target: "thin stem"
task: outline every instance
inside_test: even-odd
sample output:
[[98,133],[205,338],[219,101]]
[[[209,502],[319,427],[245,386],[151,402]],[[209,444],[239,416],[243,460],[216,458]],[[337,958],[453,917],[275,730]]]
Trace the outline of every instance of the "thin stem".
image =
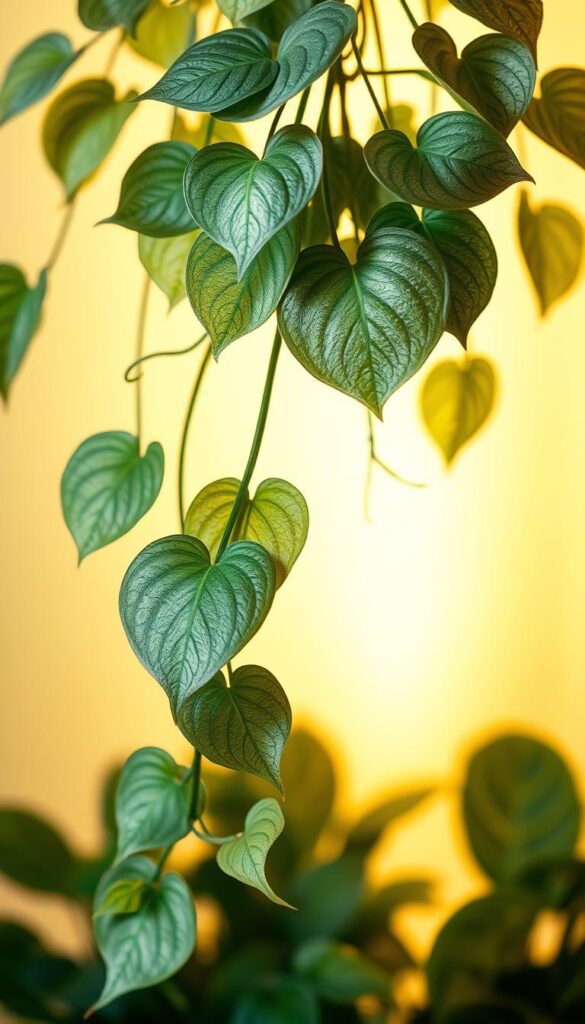
[[217,551],[216,562],[220,559],[228,544],[232,533],[237,523],[248,487],[257,462],[264,433],[269,409],[276,369],[281,347],[281,336],[277,327],[274,339],[256,427],[249,455],[236,498]]
[[[144,343],[149,294],[151,281],[147,274],[144,280],[139,307],[136,340],[136,362],[142,358]],[[136,433],[138,441],[138,447],[140,452],[142,433],[142,392],[141,375],[136,379],[136,390],[135,394],[136,408]]]
[[160,859],[157,866],[156,870],[151,883],[155,883],[159,880],[166,862],[169,856],[172,851],[174,844],[170,844],[164,849]]
[[354,53],[359,71],[365,83],[376,110],[379,118],[384,128],[389,129],[389,124],[381,107],[364,68],[359,52],[354,39],[352,36],[352,42]]
[[328,73],[322,109],[320,117],[318,133],[323,146],[323,167],[321,183],[322,196],[332,241],[337,248],[341,248],[337,231],[337,227],[334,216],[329,183],[328,166],[328,143],[330,135],[329,126],[329,110],[334,81],[333,77],[334,67]]
[[197,820],[199,808],[199,794],[201,774],[201,769],[202,755],[198,750],[194,749],[192,772],[192,791],[190,811],[190,821]]
[[[348,169],[351,165],[350,160],[351,155],[350,150],[351,132],[346,107],[346,88],[345,77],[341,71],[338,82],[340,98],[341,114],[345,153]],[[354,234],[356,245],[360,242],[358,226],[358,220],[353,189],[350,189],[349,202],[349,209],[354,229]]]
[[94,36],[89,39],[87,43],[83,44],[78,51],[78,57],[82,56],[104,37],[105,33],[97,32]]
[[133,370],[138,366],[150,360],[158,358],[178,356],[192,352],[200,346],[207,337],[206,332],[193,343],[185,348],[173,350],[163,350],[146,354],[137,359],[135,359],[125,371],[124,378],[128,383],[134,383],[138,381],[142,375],[142,373],[131,375]]
[[230,660],[226,663],[226,667],[228,678],[228,687],[231,687],[233,680],[233,672],[232,665]]
[[[398,482],[417,489],[422,489],[426,487],[426,483],[414,482],[403,477],[393,469],[378,456],[375,444],[374,424],[372,414],[368,409],[367,414],[369,455],[370,464],[375,464],[381,469]],[[369,492],[369,487],[371,480],[371,472],[368,473],[367,489]]]
[[210,114],[206,127],[206,131],[204,139],[203,148],[210,144],[213,136],[215,125],[215,118]]
[[189,402],[185,419],[180,445],[178,471],[178,503],[181,532],[184,532],[185,520],[184,491],[184,472],[186,449],[188,434],[193,413],[198,394],[202,384],[211,356],[211,345],[208,345],[197,374],[195,378],[193,389]]
[[427,80],[434,82],[435,80],[433,76],[427,71],[422,68],[410,68],[384,69],[364,69],[367,76],[381,76],[404,75],[409,75],[414,74],[419,75]]
[[301,124],[305,113],[311,90],[311,84],[303,92],[297,110],[294,123],[297,124]]
[[54,267],[60,255],[71,225],[75,207],[75,198],[68,203],[56,238],[47,261],[45,269],[49,271]]
[[122,46],[125,40],[126,34],[125,30],[121,29],[119,34],[116,39],[108,58],[104,71],[104,77],[108,78],[111,74],[114,68],[117,57]]
[[265,149],[275,133],[280,120],[284,111],[286,104],[286,100],[277,110],[274,116],[269,129],[265,145]]
[[194,824],[192,827],[192,831],[195,836],[202,841],[215,846],[221,846],[240,838],[241,833],[222,837],[216,836],[211,833],[207,830],[204,832],[200,832]]
[[[382,33],[375,0],[370,0],[370,4],[379,59],[381,69],[386,65]],[[391,122],[391,103],[389,89],[386,77],[385,75],[382,80],[383,84],[383,88],[385,105],[388,116]]]
[[407,1],[408,0],[399,0],[399,2],[407,16],[413,28],[416,29],[418,28],[418,23]]

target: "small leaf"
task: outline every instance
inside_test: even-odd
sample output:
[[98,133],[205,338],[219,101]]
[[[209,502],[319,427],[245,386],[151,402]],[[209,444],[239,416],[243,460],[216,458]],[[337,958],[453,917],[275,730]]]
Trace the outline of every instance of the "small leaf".
[[212,762],[234,770],[248,772],[268,781],[284,794],[280,773],[280,759],[291,729],[292,716],[289,702],[281,685],[269,671],[257,665],[237,667],[228,686],[222,673],[218,674],[182,703],[178,718],[178,726],[190,743]]
[[494,405],[496,389],[496,378],[493,366],[483,357],[468,356],[462,364],[452,359],[442,361],[433,368],[424,382],[421,394],[421,408],[424,421],[429,433],[441,450],[448,465],[452,462],[459,451],[477,432],[487,420]]
[[47,286],[47,271],[43,270],[36,285],[29,287],[20,269],[11,264],[0,264],[0,392],[6,402],[8,398],[10,387],[40,323],[43,303],[45,298]]
[[105,893],[102,901],[93,914],[94,918],[109,914],[132,914],[139,910],[148,889],[147,883],[142,879],[119,879],[113,883]]
[[138,241],[139,257],[150,278],[163,292],[169,301],[170,310],[186,297],[185,276],[188,256],[200,231],[196,230],[187,234],[166,238],[155,238],[141,234]]
[[316,997],[309,987],[293,977],[278,977],[264,981],[262,985],[250,992],[240,996],[234,1015],[230,1019],[230,1024],[294,1024],[320,1024],[321,1019]]
[[128,32],[133,33],[137,22],[147,8],[150,0],[78,0],[78,12],[80,19],[86,27],[95,31],[106,31],[117,26],[123,26]]
[[47,33],[35,39],[21,50],[10,63],[0,90],[0,125],[6,123],[9,119],[25,110],[46,96],[53,88],[79,55],[73,51],[70,39],[61,33]]
[[[197,538],[205,544],[212,559],[216,557],[220,542],[226,527],[239,490],[240,482],[237,478],[224,478],[207,484],[193,499],[185,518],[185,533]],[[250,501],[247,493],[245,501]]]
[[522,191],[518,214],[518,226],[522,252],[539,300],[541,316],[545,316],[551,306],[566,294],[577,281],[582,267],[584,243],[583,227],[577,217],[566,208],[559,205],[545,204],[535,209],[531,208],[527,194]]
[[234,341],[261,326],[274,312],[293,273],[300,245],[300,231],[297,219],[284,227],[265,244],[239,281],[234,257],[202,231],[188,258],[186,277],[186,287],[193,311],[210,336],[215,359]]
[[483,870],[494,880],[505,883],[517,878],[531,866],[572,855],[580,831],[581,809],[573,778],[566,764],[554,750],[542,743],[527,736],[508,735],[500,737],[478,750],[469,762],[463,797],[464,820],[471,848]]
[[550,72],[543,77],[540,84],[541,96],[533,99],[522,121],[535,135],[585,169],[585,69],[572,67],[561,67]]
[[75,867],[75,858],[69,847],[59,833],[47,822],[34,814],[14,808],[0,808],[0,872],[21,885],[41,892],[67,894],[70,889]]
[[89,79],[77,83],[56,97],[46,115],[43,128],[43,141],[44,151],[49,164],[63,182],[67,200],[71,200],[81,186],[95,173],[114,145],[123,126],[137,108],[130,102],[137,95],[131,91],[122,99],[117,102],[113,84],[105,79]]
[[449,0],[455,7],[493,29],[516,38],[527,46],[536,62],[536,47],[543,20],[543,5],[542,0]]
[[241,21],[246,17],[251,15],[270,4],[273,0],[218,0],[218,5],[220,9],[234,25]]
[[229,546],[217,563],[211,564],[207,549],[202,542],[192,537],[177,535],[158,540],[148,546],[134,559],[123,580],[120,595],[120,614],[131,646],[141,662],[167,692],[175,717],[184,700],[215,675],[219,668],[238,653],[259,629],[271,606],[275,589],[273,564],[270,555],[259,545],[248,542],[238,542]]
[[169,754],[159,748],[147,747],[134,752],[127,761],[122,771],[116,795],[116,820],[118,832],[117,851],[117,862],[135,853],[168,846],[184,837],[190,830],[189,812],[191,803],[192,785],[188,783],[190,775],[189,769],[179,766]]
[[195,910],[191,893],[185,881],[177,874],[165,874],[157,886],[152,886],[157,865],[145,858],[133,857],[123,862],[104,875],[96,892],[94,906],[99,909],[107,892],[117,881],[141,881],[152,887],[137,912],[130,914],[105,914],[94,918],[94,930],[98,948],[106,964],[106,981],[98,1000],[91,1009],[92,1013],[105,1006],[121,995],[158,984],[174,975],[189,958],[194,948],[196,933]]
[[524,171],[510,147],[496,130],[473,114],[462,112],[447,112],[433,116],[422,125],[417,136],[417,147],[413,146],[403,133],[393,130],[385,130],[374,135],[365,146],[365,157],[371,171],[381,184],[412,204],[440,210],[460,209],[474,206],[493,198],[512,184],[533,179]]
[[180,56],[192,41],[194,26],[194,14],[190,4],[175,6],[169,6],[160,0],[152,0],[136,26],[134,36],[129,35],[126,42],[142,57],[166,68]]
[[151,508],[161,488],[164,470],[164,455],[159,442],[152,442],[141,456],[137,438],[125,431],[107,431],[92,436],[83,442],[70,458],[63,475],[61,486],[61,498],[64,518],[77,546],[80,561],[89,554],[118,539],[130,530]]
[[363,855],[368,854],[386,830],[404,816],[409,814],[430,798],[435,791],[432,787],[421,787],[410,792],[400,793],[387,799],[363,816],[351,830],[348,837],[347,844],[347,849],[360,851]]
[[265,798],[256,803],[247,814],[245,822],[244,833],[239,837],[221,846],[217,854],[217,863],[224,873],[240,881],[257,889],[278,905],[291,909],[290,905],[276,895],[268,883],[265,873],[265,863],[268,851],[282,832],[285,824],[281,809],[277,801],[271,798]]
[[183,193],[183,176],[186,168],[195,151],[191,145],[179,142],[161,142],[148,147],[131,165],[123,178],[119,203],[115,213],[100,223],[116,224],[152,237],[165,238],[184,234],[192,230],[194,226]]
[[327,1001],[342,1004],[351,1004],[362,996],[375,995],[387,1001],[390,991],[390,976],[356,948],[324,938],[316,938],[307,941],[296,951],[294,959],[295,968],[300,975],[309,981],[317,993]]
[[379,416],[388,397],[420,368],[437,343],[444,329],[448,302],[448,285],[444,265],[433,246],[410,232],[395,229],[377,232],[365,238],[358,250],[357,262],[354,266],[339,249],[329,246],[315,246],[302,252],[292,279],[279,308],[279,324],[284,338],[293,355],[318,379],[357,399]]
[[464,106],[469,105],[506,137],[524,113],[531,100],[536,80],[536,68],[530,52],[524,44],[506,35],[489,34],[474,40],[464,48],[459,59],[454,41],[442,27],[432,23],[425,23],[416,30],[413,37],[413,46],[421,59],[431,71]]

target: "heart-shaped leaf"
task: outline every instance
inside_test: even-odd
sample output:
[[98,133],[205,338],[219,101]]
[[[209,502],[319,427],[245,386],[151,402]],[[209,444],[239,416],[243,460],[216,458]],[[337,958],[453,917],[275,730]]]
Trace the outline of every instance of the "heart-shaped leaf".
[[374,995],[388,1000],[391,979],[388,973],[354,947],[325,938],[313,938],[304,943],[295,953],[294,964],[296,971],[310,982],[315,991],[323,998],[333,1003],[350,1004],[363,996]]
[[450,0],[453,6],[498,32],[502,32],[517,39],[528,47],[536,64],[536,55],[537,43],[543,20],[543,0]]
[[186,297],[185,278],[188,256],[200,231],[196,230],[187,234],[166,238],[155,238],[141,234],[138,241],[139,257],[150,278],[166,295],[171,310]]
[[445,265],[449,282],[449,305],[446,328],[451,333],[466,347],[469,330],[490,301],[496,283],[498,266],[496,250],[487,231],[477,216],[469,211],[442,211],[424,210],[421,221],[413,207],[401,202],[388,204],[375,213],[368,226],[367,233],[390,227],[400,227],[412,230],[428,238],[437,248]]
[[244,832],[241,836],[221,846],[217,854],[217,863],[224,873],[259,890],[273,902],[281,906],[292,909],[288,903],[276,895],[268,883],[265,873],[265,864],[268,851],[282,832],[284,827],[284,819],[278,802],[270,797],[257,802],[250,810],[246,816]]
[[234,341],[261,326],[274,312],[290,279],[295,266],[300,244],[300,231],[298,221],[292,221],[274,235],[264,246],[239,281],[236,263],[233,256],[202,231],[189,255],[186,274],[186,289],[195,314],[210,336],[215,359]]
[[6,402],[11,384],[29,347],[31,341],[39,326],[47,285],[47,272],[43,270],[36,285],[29,287],[21,270],[12,264],[0,264],[0,393]]
[[123,126],[137,108],[130,101],[137,96],[133,90],[117,102],[113,84],[105,79],[89,79],[76,84],[57,96],[48,110],[43,127],[43,139],[44,151],[49,164],[63,182],[67,199],[71,200],[80,187],[94,174],[113,146]]
[[105,893],[102,901],[93,914],[94,918],[109,914],[132,914],[139,910],[148,891],[148,883],[142,879],[120,879],[111,885]]
[[[303,549],[308,534],[309,516],[307,504],[301,492],[292,484],[282,479],[270,478],[259,485],[252,500],[247,494],[232,539],[255,541],[269,552],[274,562],[277,589],[283,582]],[[233,478],[224,478],[208,485],[195,497],[188,510],[185,522],[185,532],[202,540],[214,558],[229,518],[241,483]]]
[[218,5],[220,9],[233,24],[236,24],[248,16],[252,15],[272,2],[272,0],[218,0]]
[[240,280],[255,257],[272,237],[303,210],[317,189],[322,172],[322,146],[316,135],[304,125],[291,125],[280,130],[271,138],[261,159],[248,149],[234,144],[220,143],[202,149],[191,158],[185,173],[185,197],[193,219],[217,243],[234,256]]
[[530,275],[539,299],[541,316],[545,316],[551,306],[568,292],[578,279],[583,264],[584,236],[583,228],[576,216],[567,209],[558,205],[544,204],[535,209],[531,208],[527,194],[522,191],[518,214],[518,224],[521,247]]
[[447,464],[451,463],[463,445],[473,437],[488,418],[494,405],[496,389],[496,378],[494,368],[485,358],[468,356],[462,364],[452,359],[442,361],[433,368],[424,382],[421,394],[421,409],[423,418],[430,435],[442,451]]
[[115,213],[100,223],[116,224],[152,237],[163,238],[182,235],[192,230],[194,225],[183,195],[183,176],[186,168],[195,151],[193,147],[185,143],[169,141],[155,144],[149,147],[133,162],[123,178],[119,203]]
[[65,894],[70,893],[76,865],[74,855],[65,841],[52,825],[36,815],[12,807],[2,807],[0,811],[0,872],[21,885],[40,892]]
[[535,135],[585,169],[585,69],[572,67],[561,67],[550,72],[543,77],[540,83],[541,96],[533,99],[522,121]]
[[0,90],[0,125],[30,107],[48,94],[79,55],[73,51],[70,39],[61,33],[47,33],[35,39],[21,50],[10,63]]
[[536,80],[536,68],[530,52],[524,44],[506,35],[490,34],[477,38],[464,48],[459,59],[456,46],[450,35],[439,25],[429,23],[419,26],[413,37],[413,45],[420,58],[432,72],[464,106],[468,105],[480,114],[498,131],[507,136],[525,112],[531,100]]
[[462,112],[446,112],[432,117],[423,124],[417,135],[417,147],[413,146],[403,133],[393,130],[385,130],[373,136],[365,146],[365,156],[371,171],[381,184],[414,205],[444,210],[472,207],[491,199],[515,182],[533,180],[521,166],[508,144],[496,130],[473,114]]
[[398,229],[388,229],[368,235],[359,247],[357,263],[353,266],[341,250],[328,246],[316,246],[303,251],[279,311],[279,326],[290,350],[315,377],[357,399],[379,416],[388,397],[420,368],[438,341],[444,329],[448,299],[448,284],[444,266],[433,245],[410,232]]
[[182,704],[178,717],[178,725],[185,736],[204,756],[216,764],[239,771],[248,772],[270,782],[284,795],[280,772],[280,759],[291,729],[292,716],[289,702],[281,685],[269,671],[257,665],[238,667],[232,675],[228,687],[222,672],[216,675]]
[[129,35],[126,42],[142,57],[166,69],[182,54],[192,41],[194,32],[194,12],[190,4],[184,4],[169,7],[163,0],[151,0],[150,4],[137,23],[134,36]]
[[90,1012],[95,1012],[123,994],[158,984],[174,975],[189,958],[194,948],[196,935],[196,918],[192,895],[186,883],[179,875],[171,873],[163,875],[160,883],[154,884],[156,865],[144,857],[133,857],[119,864],[103,876],[95,894],[94,906],[97,911],[114,884],[120,881],[139,881],[148,886],[148,892],[144,894],[139,910],[134,913],[97,915],[94,919],[94,932],[99,951],[106,964],[106,980],[103,990]]
[[133,33],[137,22],[149,5],[150,0],[78,0],[78,12],[80,20],[89,28],[95,31],[106,31],[119,25],[124,27],[128,32]]
[[118,862],[135,853],[165,847],[184,837],[190,830],[189,813],[193,786],[189,784],[190,770],[179,766],[169,754],[159,748],[147,747],[135,751],[126,762],[121,774],[116,795],[117,855]]
[[61,498],[64,518],[77,546],[80,561],[89,554],[118,539],[130,530],[152,506],[160,490],[164,472],[164,454],[159,442],[152,442],[141,456],[137,437],[123,431],[108,431],[91,436],[79,446],[71,457],[64,472],[61,485]]
[[189,536],[176,535],[153,542],[134,559],[123,580],[120,595],[120,615],[130,643],[139,660],[161,685],[169,697],[175,717],[183,700],[215,675],[218,669],[238,653],[259,629],[271,606],[275,589],[274,569],[270,555],[256,543],[240,542],[230,545],[217,563],[211,564],[207,549],[201,541]]

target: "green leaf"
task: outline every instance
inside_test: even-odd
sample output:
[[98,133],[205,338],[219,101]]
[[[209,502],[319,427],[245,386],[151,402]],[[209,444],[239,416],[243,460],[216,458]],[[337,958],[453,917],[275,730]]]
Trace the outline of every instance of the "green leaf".
[[0,871],[14,881],[28,888],[43,892],[65,894],[69,892],[75,867],[75,858],[69,847],[59,833],[47,822],[34,814],[14,808],[0,808]]
[[240,22],[246,17],[253,14],[271,3],[271,0],[218,0],[218,5],[220,9],[233,24]]
[[462,362],[450,359],[442,361],[435,365],[424,382],[421,394],[421,411],[427,430],[442,452],[448,465],[452,462],[459,451],[478,431],[488,418],[494,405],[496,390],[496,376],[492,364],[482,357],[469,356]]
[[294,965],[298,973],[310,982],[315,991],[323,998],[331,1002],[348,1005],[363,996],[372,995],[385,1000],[389,998],[390,986],[390,978],[388,974],[354,947],[324,938],[314,938],[305,943],[295,952]]
[[490,301],[496,283],[498,266],[496,250],[487,231],[477,216],[469,211],[442,211],[424,210],[421,223],[415,210],[406,203],[391,203],[375,213],[368,226],[368,233],[388,227],[403,227],[426,237],[435,245],[444,262],[449,282],[449,305],[446,327],[466,348],[469,330]]
[[182,838],[189,832],[191,825],[189,818],[192,791],[189,769],[179,766],[167,752],[155,747],[147,747],[134,752],[126,762],[121,775],[116,796],[116,819],[118,832],[117,851],[117,862],[135,853],[169,846]]
[[[286,792],[287,829],[285,839],[295,852],[297,862],[308,858],[330,818],[335,800],[336,790],[336,780],[334,764],[327,750],[317,738],[304,729],[295,729],[285,749],[282,761],[282,776]],[[305,797],[310,792],[310,801]]]
[[[283,583],[303,548],[308,534],[309,514],[305,499],[299,490],[287,481],[270,477],[259,485],[252,500],[246,496],[233,536],[234,540],[254,541],[267,550],[273,559],[277,588]],[[185,532],[199,538],[206,544],[211,556],[215,557],[222,536],[228,522],[239,487],[239,481],[233,478],[225,478],[207,485],[194,499],[187,513],[185,524]]]
[[92,1013],[124,994],[158,984],[174,975],[189,958],[194,948],[196,933],[195,909],[191,893],[185,881],[177,874],[165,874],[157,885],[153,885],[156,865],[146,858],[133,857],[118,865],[104,875],[96,892],[94,906],[98,910],[111,886],[120,880],[145,882],[150,888],[138,911],[132,914],[105,914],[94,918],[94,932],[99,951],[106,964],[106,981],[98,1000],[91,1009]]
[[194,14],[190,4],[175,6],[169,6],[160,0],[151,0],[150,4],[137,23],[134,36],[128,36],[127,41],[134,51],[144,58],[166,68],[180,56],[192,41],[194,26]]
[[270,797],[257,802],[250,810],[246,816],[244,832],[241,836],[221,846],[217,854],[217,863],[224,873],[260,891],[276,904],[291,909],[290,905],[276,895],[268,883],[265,873],[265,862],[269,850],[284,829],[284,819],[278,802]]
[[273,236],[303,210],[317,189],[322,172],[322,146],[316,135],[304,125],[291,125],[280,130],[269,141],[261,159],[248,149],[234,144],[220,143],[202,149],[192,157],[185,172],[185,198],[193,219],[214,241],[232,254],[236,261],[240,281],[256,256]]
[[408,792],[400,793],[387,799],[363,816],[351,830],[348,837],[347,844],[348,849],[359,851],[364,855],[369,854],[374,846],[381,838],[386,829],[395,824],[399,819],[415,810],[432,796],[435,791],[433,787],[421,787]]
[[92,436],[84,441],[72,455],[65,469],[61,484],[61,499],[64,518],[77,546],[80,561],[89,554],[118,539],[130,530],[151,508],[161,488],[164,470],[164,455],[159,442],[152,442],[141,456],[138,438],[125,431],[107,431]]
[[583,261],[584,239],[583,227],[575,214],[560,205],[544,204],[537,208],[531,208],[526,192],[521,193],[518,214],[518,227],[522,252],[539,300],[541,316],[545,316],[551,306],[565,295],[573,286],[579,277]]
[[542,0],[449,0],[453,5],[464,13],[472,17],[498,32],[502,32],[515,38],[527,46],[536,62],[536,47],[543,20],[543,5]]
[[118,26],[123,26],[130,33],[134,32],[136,24],[148,6],[150,0],[78,0],[78,13],[80,19],[86,27],[95,31],[105,31]]
[[120,615],[130,643],[139,660],[161,685],[169,697],[175,716],[184,700],[215,675],[219,668],[238,653],[259,629],[271,606],[275,591],[274,570],[270,555],[257,544],[243,541],[230,545],[217,563],[211,564],[207,549],[201,541],[190,536],[176,535],[153,542],[134,559],[123,580],[120,595]]
[[105,893],[102,901],[93,914],[94,918],[109,914],[132,914],[139,910],[148,891],[148,884],[142,879],[119,879],[113,883]]
[[139,257],[150,278],[163,292],[169,301],[170,310],[185,298],[186,294],[185,276],[188,256],[200,231],[196,230],[187,234],[166,238],[156,238],[140,234],[138,241]]
[[566,764],[554,750],[539,741],[526,736],[508,735],[494,740],[475,753],[468,766],[463,798],[463,811],[468,840],[479,864],[490,877],[499,882],[509,882],[537,863],[572,855],[579,834],[581,817],[580,805],[573,778]]
[[298,913],[287,919],[287,929],[296,942],[319,936],[335,936],[345,932],[359,905],[364,889],[364,862],[361,856],[353,854],[344,854],[336,859],[310,868],[295,876],[292,894],[299,909]]
[[289,702],[281,685],[269,671],[256,665],[238,667],[231,677],[228,687],[222,672],[218,674],[182,703],[178,716],[178,726],[190,743],[212,762],[239,771],[248,772],[270,782],[284,795],[280,772],[280,759],[291,729],[292,716]]
[[12,264],[0,264],[0,392],[6,402],[8,398],[11,384],[29,347],[31,341],[39,326],[47,287],[47,271],[43,270],[36,285],[29,288],[20,269]]
[[276,42],[280,41],[285,31],[300,17],[314,6],[313,0],[273,0],[269,4],[256,12],[247,16],[244,20],[245,25],[260,30],[272,40]]
[[210,336],[215,359],[234,341],[258,328],[272,315],[282,296],[294,269],[300,245],[299,222],[295,220],[284,227],[265,244],[239,281],[234,257],[203,232],[199,236],[188,258],[186,277],[186,287],[193,311]]
[[524,44],[506,35],[490,34],[479,37],[466,46],[458,58],[456,44],[446,30],[432,22],[417,28],[413,37],[413,46],[421,59],[462,105],[476,111],[504,136],[508,136],[522,116],[530,103],[536,82],[536,68],[530,52]]
[[533,99],[523,118],[523,122],[535,135],[585,169],[585,131],[583,127],[585,120],[585,69],[572,67],[561,67],[550,72],[543,77],[540,83],[541,96]]
[[230,1019],[230,1024],[320,1024],[321,1019],[316,998],[311,989],[295,978],[278,977],[265,981],[260,987],[240,997],[234,1014]]
[[443,263],[431,244],[409,232],[394,229],[377,232],[365,238],[358,250],[357,263],[352,265],[342,251],[332,246],[315,246],[302,252],[292,279],[279,308],[279,323],[284,338],[293,355],[318,379],[357,399],[379,416],[388,397],[420,368],[437,343],[444,329],[448,302],[448,285]]
[[365,146],[365,157],[371,171],[381,184],[412,204],[442,210],[450,210],[471,207],[491,199],[515,182],[533,180],[521,166],[512,150],[496,130],[473,114],[462,112],[447,112],[433,116],[422,125],[417,136],[417,147],[413,146],[403,133],[393,130],[385,130],[374,135]]
[[21,50],[10,63],[0,90],[0,125],[6,123],[9,119],[25,110],[43,98],[48,94],[79,55],[73,51],[70,39],[61,33],[47,33],[35,39]]
[[151,145],[131,164],[123,179],[118,207],[115,213],[101,222],[116,224],[152,237],[163,238],[181,235],[191,231],[194,227],[183,193],[183,176],[186,168],[195,151],[193,147],[185,143],[168,141]]
[[77,83],[56,97],[46,115],[43,128],[43,141],[44,151],[49,164],[63,182],[67,200],[71,200],[78,190],[98,169],[114,145],[123,126],[137,108],[130,101],[136,97],[135,92],[131,91],[122,99],[117,102],[113,84],[105,79],[89,79]]
[[[353,139],[340,136],[327,139],[324,145],[324,153],[327,163],[328,182],[334,223],[337,227],[342,213],[347,210],[354,216],[359,227],[364,228],[374,212],[389,196],[372,175],[365,161],[363,147]],[[320,189],[306,212],[304,220],[304,238],[308,246],[330,240],[330,229]]]

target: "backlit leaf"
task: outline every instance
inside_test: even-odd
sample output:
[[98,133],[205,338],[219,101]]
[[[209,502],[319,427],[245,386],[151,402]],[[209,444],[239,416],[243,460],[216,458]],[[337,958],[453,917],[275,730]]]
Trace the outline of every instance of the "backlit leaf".
[[441,450],[448,465],[452,462],[463,445],[473,437],[488,418],[495,400],[496,382],[494,367],[483,357],[469,356],[462,362],[450,359],[442,361],[433,368],[424,382],[421,394],[421,408],[424,421],[429,433]]
[[464,13],[473,17],[494,30],[513,36],[529,48],[536,63],[536,52],[538,37],[542,26],[543,16],[543,5],[542,0],[449,0],[453,5]]
[[531,208],[527,194],[523,192],[520,197],[518,224],[522,252],[539,300],[541,316],[545,315],[552,305],[566,294],[578,279],[583,264],[584,235],[582,225],[575,215],[560,205],[544,204],[537,208]]
[[70,39],[61,33],[47,33],[37,38],[27,45],[16,55],[8,66],[4,80],[0,88],[0,125],[45,97],[53,88],[79,55],[73,51]]
[[185,234],[195,227],[186,204],[183,189],[183,177],[187,166],[195,151],[193,147],[185,143],[169,141],[155,144],[147,148],[131,165],[123,178],[119,203],[116,212],[101,222],[116,224],[149,236],[162,238]]
[[12,264],[0,264],[0,393],[6,402],[11,385],[32,340],[39,326],[47,285],[47,272],[43,270],[36,285],[29,287],[20,269]]
[[129,758],[123,768],[116,795],[116,820],[118,833],[117,850],[117,861],[121,860],[135,853],[165,847],[177,841],[187,834],[190,828],[189,813],[193,786],[189,783],[189,769],[179,766],[167,752],[155,747],[147,747],[136,751]]
[[166,295],[171,309],[186,297],[186,288],[185,279],[188,256],[199,233],[197,229],[190,233],[167,238],[155,238],[145,235],[139,235],[138,246],[140,259],[151,279]]
[[148,890],[147,883],[142,879],[119,879],[107,890],[101,903],[94,912],[94,918],[108,914],[130,914],[138,911]]
[[[216,557],[218,548],[228,521],[239,490],[240,482],[237,478],[224,478],[207,484],[193,499],[185,518],[185,533],[197,538],[204,543],[208,550],[212,559]],[[246,495],[247,502],[250,496]]]
[[364,996],[375,995],[387,1000],[390,990],[390,976],[356,948],[324,938],[315,938],[304,943],[295,953],[294,964],[297,971],[303,978],[307,979],[322,998],[334,1003],[349,1004]]
[[541,96],[533,99],[523,118],[523,122],[531,131],[545,142],[574,161],[580,166],[585,168],[585,69],[572,67],[561,67],[550,72],[543,77],[540,83]]
[[48,822],[34,814],[14,808],[2,807],[0,811],[0,872],[21,885],[41,892],[65,894],[70,890],[75,866],[75,858],[68,845],[58,832]]
[[217,863],[223,872],[239,881],[258,889],[273,902],[283,907],[290,908],[289,904],[276,895],[268,883],[265,873],[265,863],[268,852],[284,828],[284,820],[281,809],[277,801],[271,798],[265,798],[256,803],[247,814],[243,834],[237,838],[221,846],[217,854]]
[[150,4],[137,23],[134,36],[128,35],[127,42],[142,57],[166,68],[180,56],[192,41],[194,29],[194,14],[190,4],[175,6],[169,6],[160,0],[151,0]]
[[105,31],[119,25],[124,27],[129,32],[133,33],[137,22],[147,8],[150,0],[78,0],[78,12],[80,19],[86,27],[96,31]]

